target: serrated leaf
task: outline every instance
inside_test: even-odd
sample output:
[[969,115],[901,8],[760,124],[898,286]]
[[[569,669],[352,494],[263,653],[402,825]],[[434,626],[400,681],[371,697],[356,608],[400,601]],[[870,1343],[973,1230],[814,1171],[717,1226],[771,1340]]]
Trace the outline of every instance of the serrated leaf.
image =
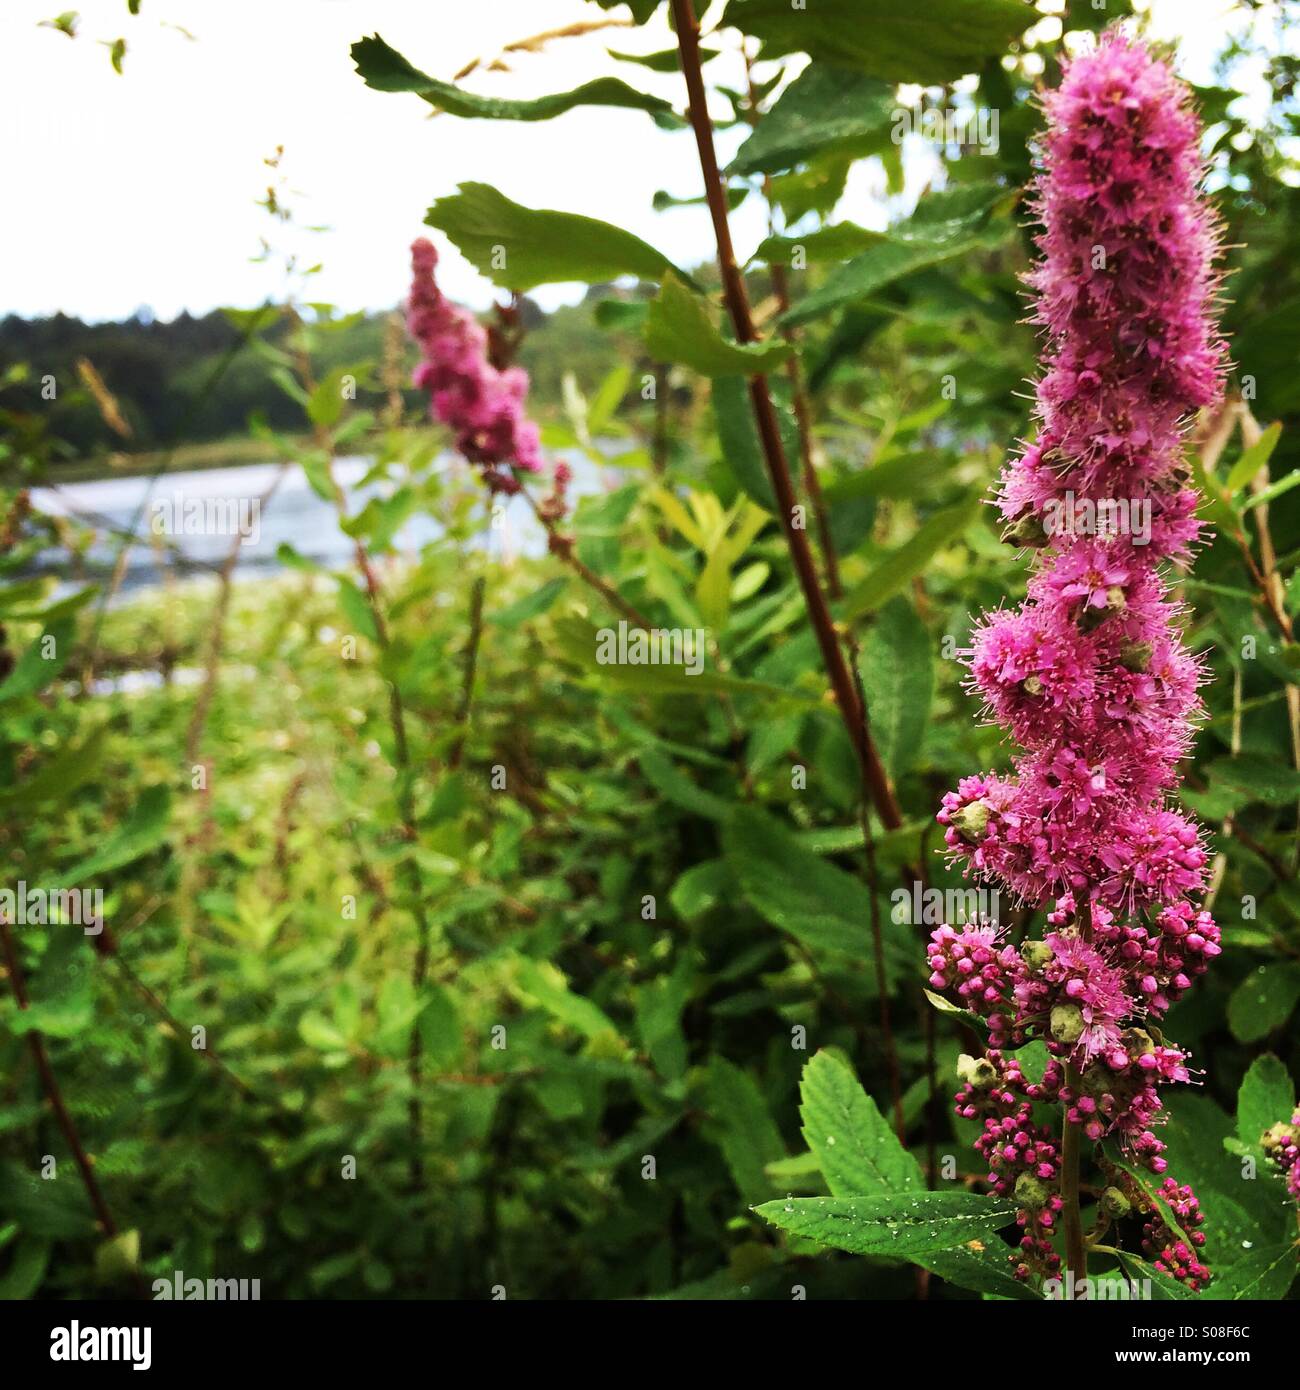
[[674,270],[671,261],[634,234],[597,219],[561,211],[529,208],[512,201],[490,185],[476,182],[460,183],[458,192],[436,200],[426,214],[425,223],[443,231],[478,271],[501,287],[521,291],[543,284],[572,281],[595,283],[630,274],[656,282]]
[[979,69],[985,59],[1004,54],[1011,42],[1039,19],[1035,9],[1019,0],[929,0],[924,4],[901,4],[896,0],[819,0],[807,6],[791,7],[790,0],[730,0],[725,21],[762,41],[762,57],[769,58],[800,51],[816,60],[891,80],[928,85],[944,83]]
[[764,1171],[766,1165],[785,1156],[785,1147],[758,1086],[750,1075],[717,1053],[710,1058],[707,1074],[707,1113],[717,1129],[716,1139],[741,1194],[747,1202],[755,1202],[772,1191],[772,1183]]
[[593,1001],[572,991],[563,973],[554,965],[528,957],[516,956],[513,962],[514,985],[517,992],[532,1000],[558,1021],[589,1040],[607,1034],[618,1035],[615,1025]]
[[726,857],[751,905],[769,922],[810,946],[864,955],[870,948],[870,901],[868,890],[856,879],[801,847],[777,821],[755,807],[736,807],[723,832]]
[[887,143],[898,104],[893,84],[857,72],[813,62],[793,81],[743,144],[729,167],[729,173],[741,176],[784,171],[818,154],[833,151],[856,157]]
[[833,1196],[870,1195],[924,1189],[924,1179],[917,1161],[905,1150],[869,1095],[864,1090],[848,1066],[832,1054],[824,1051],[816,1053],[803,1069],[800,1088],[802,1132],[819,1165]]
[[909,770],[920,748],[929,720],[934,684],[932,644],[929,635],[910,602],[898,596],[885,605],[863,640],[859,665],[873,736],[888,771],[896,781]]
[[805,265],[846,260],[888,239],[884,233],[863,228],[851,223],[843,222],[821,227],[804,235],[768,236],[759,245],[752,259],[790,267],[798,254]]
[[1296,1095],[1294,1082],[1278,1057],[1270,1052],[1254,1059],[1239,1088],[1237,1112],[1237,1134],[1241,1141],[1252,1148],[1258,1148],[1263,1133],[1278,1122],[1289,1122],[1295,1110]]
[[767,371],[787,360],[793,352],[789,344],[777,339],[743,345],[725,339],[715,325],[707,302],[689,289],[677,274],[665,274],[659,293],[649,306],[642,333],[648,349],[656,360],[677,363],[709,377],[748,376]]
[[1286,1022],[1300,999],[1300,966],[1290,962],[1273,962],[1255,968],[1235,989],[1228,1003],[1228,1023],[1235,1038],[1244,1043],[1256,1042]]
[[1217,1298],[1234,1300],[1280,1300],[1285,1298],[1300,1269],[1300,1250],[1294,1240],[1285,1240],[1251,1250],[1239,1259],[1209,1287]]
[[926,521],[910,539],[880,562],[845,598],[843,617],[852,621],[881,606],[905,587],[940,549],[957,541],[980,514],[981,499],[973,494],[962,502],[937,512]]
[[695,815],[716,820],[725,819],[732,811],[733,803],[701,787],[690,777],[679,769],[673,761],[654,748],[646,747],[639,750],[637,756],[641,771],[651,785],[665,800]]
[[880,241],[833,271],[824,284],[801,300],[781,321],[789,326],[799,325],[871,296],[898,279],[983,247],[995,245],[1007,233],[1002,221],[990,227],[991,214],[997,205],[1012,198],[1007,190],[991,184],[961,185],[922,197],[912,215],[888,228]]
[[605,77],[583,84],[571,91],[522,100],[489,97],[475,94],[420,72],[377,34],[354,43],[350,51],[358,73],[369,87],[382,92],[413,93],[439,109],[459,117],[530,121],[551,119],[578,106],[621,107],[644,110],[656,116],[661,123],[679,124],[668,101],[635,90],[617,78]]
[[770,1201],[756,1208],[757,1213],[782,1230],[850,1253],[906,1259],[923,1252],[950,1249],[977,1237],[990,1236],[1014,1220],[1016,1207],[1008,1201],[966,1192],[917,1192],[879,1197],[818,1197]]
[[567,588],[567,577],[561,576],[550,581],[489,617],[487,622],[512,631],[531,619],[544,615]]
[[111,833],[103,845],[73,866],[61,871],[61,886],[72,888],[91,878],[111,872],[151,853],[165,842],[170,806],[170,793],[166,786],[156,785],[144,788],[126,822]]
[[72,620],[66,618],[50,624],[24,651],[7,677],[0,684],[0,704],[41,691],[60,674],[70,650],[73,628]]

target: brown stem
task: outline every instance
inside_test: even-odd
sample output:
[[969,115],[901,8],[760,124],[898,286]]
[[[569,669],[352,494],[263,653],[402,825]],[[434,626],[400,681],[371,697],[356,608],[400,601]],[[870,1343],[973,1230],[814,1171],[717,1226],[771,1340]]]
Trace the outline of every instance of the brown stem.
[[[34,1029],[28,1032],[28,1042],[45,1095],[55,1115],[58,1126],[73,1155],[97,1221],[106,1236],[115,1237],[119,1230],[100,1188],[91,1163],[65,1104],[50,1062],[42,1034]],[[12,991],[19,1009],[25,1013],[30,1007],[21,966],[7,917],[0,913],[0,936]]]
[[525,486],[521,491],[532,511],[544,528],[551,543],[550,549],[611,606],[635,625],[648,630],[653,626],[651,621],[609,584],[587,566],[575,553],[571,539],[561,534],[553,519],[546,515]]
[[[886,1054],[894,1119],[900,1142],[905,1132],[901,1100],[901,1077],[893,1035],[884,962],[883,934],[876,897],[874,853],[866,802],[874,804],[884,826],[892,830],[902,826],[901,810],[870,733],[865,697],[857,672],[850,667],[819,582],[806,532],[795,526],[796,497],[766,376],[757,373],[747,381],[752,409],[787,544],[843,722],[858,761],[863,790],[862,813],[872,907],[872,936],[879,991],[882,1046]],[[699,27],[692,0],[672,0],[672,10],[689,108],[716,244],[725,301],[737,341],[749,344],[758,340],[744,281],[734,251],[729,225],[725,185],[717,161],[699,54]],[[804,449],[810,446],[810,435],[800,428]],[[829,556],[833,554],[828,527],[824,534]],[[810,486],[815,486],[809,457]]]
[[[868,729],[865,708],[860,704],[849,668],[818,580],[812,554],[805,532],[795,526],[795,495],[767,378],[759,373],[748,380],[748,388],[763,453],[787,543],[831,685],[869,793],[886,828],[896,829],[903,823],[894,794]],[[744,345],[758,341],[747,294],[731,240],[724,185],[715,153],[699,54],[699,27],[692,0],[671,0],[682,69],[688,91],[689,113],[696,141],[716,243],[724,296],[737,340]]]

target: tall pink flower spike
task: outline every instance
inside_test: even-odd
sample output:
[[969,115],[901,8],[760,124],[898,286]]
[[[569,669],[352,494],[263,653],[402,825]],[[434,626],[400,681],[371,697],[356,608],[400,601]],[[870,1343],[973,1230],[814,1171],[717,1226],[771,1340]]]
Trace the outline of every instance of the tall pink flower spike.
[[[965,777],[938,814],[949,849],[976,878],[1005,886],[1026,907],[1048,910],[1047,934],[1016,949],[988,924],[939,928],[930,946],[931,983],[988,1020],[988,1055],[965,1061],[957,1113],[985,1124],[979,1144],[996,1191],[1018,1200],[1024,1235],[1014,1261],[1019,1278],[1060,1270],[1051,1242],[1061,1209],[1059,1140],[1032,1120],[1033,1101],[1058,1103],[1091,1142],[1116,1134],[1132,1159],[1163,1175],[1159,1086],[1189,1079],[1185,1055],[1151,1028],[1220,951],[1220,930],[1199,904],[1209,861],[1198,825],[1169,803],[1200,707],[1201,663],[1182,645],[1180,608],[1170,600],[1160,562],[1186,562],[1200,529],[1183,456],[1183,433],[1194,411],[1215,405],[1222,391],[1227,354],[1212,317],[1219,229],[1200,192],[1199,126],[1184,85],[1141,44],[1112,29],[1090,53],[1069,63],[1059,88],[1044,97],[1048,120],[1034,192],[1041,259],[1029,277],[1045,344],[1037,397],[1038,437],[1005,469],[997,497],[1010,539],[1039,551],[1024,605],[983,615],[969,652],[970,684],[1019,745],[1012,774]],[[1160,1190],[1182,1229],[1170,1230],[1157,1207],[1146,1224],[1144,1247],[1157,1267],[1198,1291],[1208,1278],[1196,1196],[1169,1177]],[[1011,1049],[1041,1037],[1051,1055],[1042,1082],[1027,1082]],[[1119,1187],[1108,1190],[1116,1208],[1129,1202]]]
[[498,370],[487,358],[488,335],[468,311],[445,298],[435,280],[437,253],[431,242],[421,237],[411,247],[413,279],[407,308],[407,326],[423,355],[412,382],[430,394],[433,417],[452,428],[459,453],[484,469],[484,478],[491,490],[514,493],[520,486],[512,470],[542,473],[539,431],[524,409],[530,379],[521,367]]

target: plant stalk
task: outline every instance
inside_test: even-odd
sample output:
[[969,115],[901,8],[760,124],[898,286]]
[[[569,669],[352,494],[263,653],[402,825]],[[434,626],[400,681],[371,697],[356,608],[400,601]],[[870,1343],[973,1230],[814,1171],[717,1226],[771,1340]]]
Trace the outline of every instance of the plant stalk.
[[[901,813],[868,728],[866,709],[860,704],[846,658],[821,588],[806,533],[794,526],[796,499],[767,378],[761,373],[750,377],[747,384],[762,449],[788,546],[831,685],[870,797],[887,830],[902,826]],[[724,185],[718,165],[702,75],[699,47],[699,27],[692,0],[671,0],[680,58],[688,95],[689,114],[696,141],[715,238],[725,301],[737,340],[744,345],[758,341],[745,285],[731,241]]]

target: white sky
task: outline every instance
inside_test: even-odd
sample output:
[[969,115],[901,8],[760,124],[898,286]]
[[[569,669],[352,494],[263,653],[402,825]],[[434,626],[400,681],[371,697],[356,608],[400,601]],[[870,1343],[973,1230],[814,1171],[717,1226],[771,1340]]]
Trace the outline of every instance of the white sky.
[[[634,231],[679,262],[696,263],[711,251],[707,215],[697,207],[656,214],[649,203],[656,188],[691,197],[700,186],[690,134],[665,134],[642,112],[590,107],[539,123],[425,119],[429,109],[418,97],[371,92],[355,74],[348,52],[351,41],[376,31],[419,68],[446,80],[474,56],[493,54],[509,41],[605,12],[583,0],[143,0],[141,16],[130,18],[124,0],[80,0],[81,29],[75,41],[37,24],[77,0],[0,0],[0,148],[9,203],[0,226],[0,314],[44,315],[60,310],[90,319],[122,318],[146,303],[161,317],[223,305],[254,305],[282,287],[272,268],[250,262],[271,222],[255,204],[269,180],[262,159],[283,143],[296,216],[331,229],[301,242],[306,259],[325,263],[310,295],[348,308],[392,306],[405,292],[407,248],[430,201],[469,179],[492,183],[519,203],[591,214]],[[682,105],[681,79],[608,59],[605,48],[651,53],[673,42],[662,14],[645,30],[619,29],[553,43],[540,55],[518,55],[509,74],[476,74],[465,84],[481,92],[513,97],[560,91],[607,72]],[[1154,0],[1158,31],[1183,39],[1182,62],[1189,75],[1205,78],[1205,62],[1223,36],[1228,0]],[[885,214],[868,167],[858,166],[837,215],[881,227]],[[448,292],[482,306],[491,288],[454,253],[443,260]],[[747,253],[763,233],[755,199],[734,218],[739,249]],[[124,77],[114,73],[101,40],[128,39]],[[709,66],[731,86],[740,85],[738,61],[728,55]],[[547,305],[575,295],[554,287],[536,294]],[[740,137],[720,137],[724,159]],[[194,42],[163,21],[192,31]]]

